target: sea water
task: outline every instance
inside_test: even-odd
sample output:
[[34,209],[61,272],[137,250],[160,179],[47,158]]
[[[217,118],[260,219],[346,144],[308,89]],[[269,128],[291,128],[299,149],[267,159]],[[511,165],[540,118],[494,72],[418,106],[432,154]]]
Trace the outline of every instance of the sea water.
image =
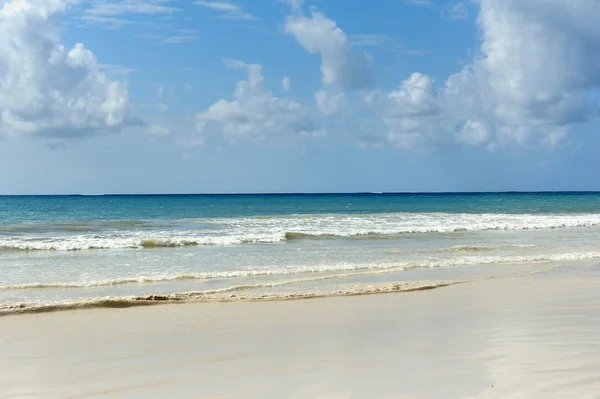
[[0,197],[0,314],[90,306],[128,306],[155,300],[217,300],[300,297],[377,291],[373,286],[396,290],[427,287],[474,279],[593,264],[600,258],[600,193],[537,193],[381,194],[358,194],[188,195],[16,196]]

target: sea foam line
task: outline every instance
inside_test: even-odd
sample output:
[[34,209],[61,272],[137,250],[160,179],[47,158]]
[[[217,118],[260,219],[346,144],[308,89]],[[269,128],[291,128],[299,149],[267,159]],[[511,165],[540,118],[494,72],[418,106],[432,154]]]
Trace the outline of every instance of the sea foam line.
[[99,308],[123,308],[154,305],[166,303],[197,302],[263,301],[290,300],[319,298],[337,296],[344,296],[367,295],[383,293],[418,291],[438,288],[460,283],[456,281],[437,281],[435,282],[422,282],[396,283],[381,285],[367,285],[360,287],[353,287],[330,292],[315,292],[285,293],[246,295],[239,295],[221,292],[209,293],[194,293],[194,292],[159,295],[112,297],[95,298],[76,301],[37,303],[23,303],[0,306],[0,316],[33,313],[41,313],[59,311]]
[[161,295],[131,296],[92,298],[76,301],[11,304],[0,306],[0,316],[34,313],[101,308],[124,308],[174,303],[225,302],[298,300],[331,297],[368,295],[390,293],[422,291],[491,279],[521,277],[543,273],[556,267],[519,273],[499,274],[460,280],[424,281],[387,283],[377,284],[354,284],[328,291],[310,292],[249,294],[232,294],[231,291],[241,289],[237,287],[209,292],[194,292],[176,293]]
[[51,289],[76,288],[85,288],[131,284],[170,282],[185,280],[196,280],[229,279],[251,277],[286,276],[302,274],[337,273],[325,278],[340,278],[349,276],[348,271],[355,275],[359,272],[363,274],[372,274],[398,272],[408,269],[432,268],[500,264],[520,264],[575,261],[600,258],[600,252],[576,252],[570,253],[523,256],[468,256],[449,258],[437,258],[424,259],[419,261],[369,264],[341,264],[330,266],[317,266],[280,269],[264,269],[221,271],[172,275],[143,276],[94,281],[66,282],[55,282],[45,283],[37,282],[0,286],[0,290]]
[[539,230],[565,228],[583,228],[600,226],[600,214],[550,215],[510,214],[418,214],[405,213],[399,214],[341,215],[326,215],[294,217],[246,218],[201,219],[183,222],[172,221],[169,229],[160,231],[153,228],[107,231],[94,234],[57,234],[52,233],[5,235],[0,234],[0,250],[46,250],[67,251],[97,249],[136,249],[201,245],[229,246],[250,243],[276,243],[287,241],[311,239],[341,238],[370,239],[397,238],[412,234],[472,232],[512,230]]
[[451,253],[458,252],[481,252],[492,251],[501,249],[524,248],[539,248],[539,246],[534,244],[510,244],[508,245],[489,246],[475,245],[459,245],[443,248],[417,248],[395,249],[389,251],[386,253],[397,255],[402,255],[414,253],[443,253],[447,252]]
[[353,272],[320,277],[314,277],[303,281],[312,281],[316,279],[339,278],[363,274],[374,274],[391,271],[398,272],[403,271],[402,263],[393,263],[389,264],[347,264],[325,267],[302,267],[291,269],[243,270],[215,272],[193,273],[173,275],[141,276],[137,277],[78,282],[58,282],[42,283],[38,282],[0,286],[0,290],[48,289],[77,288],[86,288],[132,284],[171,282],[175,281],[194,280],[227,279],[253,277],[284,276],[303,274],[347,272]]

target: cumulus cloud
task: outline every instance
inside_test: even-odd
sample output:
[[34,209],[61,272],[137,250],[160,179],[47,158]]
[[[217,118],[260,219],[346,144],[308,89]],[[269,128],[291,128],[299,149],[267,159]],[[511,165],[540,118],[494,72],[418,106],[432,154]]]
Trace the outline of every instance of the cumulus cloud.
[[472,145],[486,145],[492,149],[514,145],[540,145],[555,146],[566,134],[570,125],[587,121],[599,115],[599,106],[590,94],[600,86],[600,3],[595,0],[531,0],[526,2],[519,0],[479,0],[478,24],[482,32],[480,55],[461,71],[453,75],[437,89],[429,76],[414,74],[388,95],[383,118],[389,127],[388,138],[397,145],[404,147],[439,144],[452,139]]
[[67,50],[60,42],[60,32],[57,15],[66,9],[70,2],[62,0],[14,0],[2,4],[0,14],[0,134],[16,136],[27,134],[74,136],[106,129],[115,129],[124,123],[128,100],[128,91],[124,84],[109,79],[103,74],[94,54],[80,43]]
[[442,122],[440,118],[440,107],[433,81],[429,76],[419,73],[413,73],[409,78],[402,82],[398,89],[392,91],[388,94],[384,120],[389,129],[388,140],[398,146],[405,148],[420,148],[427,147],[428,143],[435,140],[440,134],[438,125]]
[[298,9],[293,15],[287,17],[284,28],[286,33],[291,34],[305,50],[313,54],[321,54],[321,64],[322,80],[325,85],[331,85],[340,91],[370,89],[374,83],[374,78],[369,57],[364,53],[352,49],[345,33],[337,26],[336,22],[328,18],[313,9],[308,17],[301,14]]
[[326,115],[332,115],[341,111],[347,104],[345,93],[333,93],[324,89],[322,89],[315,93],[315,98],[317,106],[320,112]]
[[243,69],[248,73],[248,79],[237,83],[231,100],[220,99],[206,110],[195,115],[197,136],[194,142],[200,144],[210,137],[234,142],[244,139],[260,140],[269,135],[284,135],[321,136],[325,134],[325,130],[318,124],[310,109],[292,100],[275,96],[264,87],[264,79],[261,65],[249,64],[235,60],[228,60],[225,64],[229,67]]

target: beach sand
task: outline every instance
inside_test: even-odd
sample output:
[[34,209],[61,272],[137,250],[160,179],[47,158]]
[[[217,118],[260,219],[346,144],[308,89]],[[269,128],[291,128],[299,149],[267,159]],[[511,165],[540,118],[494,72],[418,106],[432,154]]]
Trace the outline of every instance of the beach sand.
[[0,399],[32,398],[324,398],[600,398],[600,275],[592,267],[578,271],[489,280],[417,292],[273,302],[199,303],[119,309],[100,309],[0,317]]

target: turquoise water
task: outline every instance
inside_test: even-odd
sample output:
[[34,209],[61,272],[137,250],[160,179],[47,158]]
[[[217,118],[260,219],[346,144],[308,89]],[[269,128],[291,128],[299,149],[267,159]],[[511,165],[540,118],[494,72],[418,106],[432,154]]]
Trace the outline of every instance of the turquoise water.
[[419,213],[437,212],[456,213],[596,213],[600,212],[600,193],[587,193],[568,192],[564,193],[535,193],[397,194],[282,194],[254,195],[161,195],[51,196],[0,196],[0,223],[5,224],[28,222],[102,220],[140,220],[256,216],[300,214],[359,214],[400,212]]
[[162,295],[180,300],[239,298],[266,295],[274,298],[311,293],[322,295],[351,291],[361,292],[374,284],[450,281],[543,270],[549,268],[595,263],[600,256],[596,243],[600,237],[600,193],[482,193],[478,194],[326,194],[270,195],[151,195],[129,196],[22,196],[0,197],[0,314],[22,309],[42,308],[51,309],[113,300],[129,304],[137,296]]

